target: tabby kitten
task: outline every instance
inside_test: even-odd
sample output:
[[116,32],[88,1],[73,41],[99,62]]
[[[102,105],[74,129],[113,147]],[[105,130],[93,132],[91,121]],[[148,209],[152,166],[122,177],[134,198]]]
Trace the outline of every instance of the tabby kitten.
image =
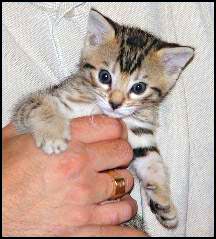
[[177,213],[174,205],[171,200],[168,176],[159,151],[157,147],[154,135],[157,115],[157,106],[175,84],[181,72],[193,57],[194,51],[191,47],[181,46],[177,44],[169,43],[163,41],[149,33],[137,28],[120,25],[92,9],[89,15],[87,35],[83,49],[78,72],[65,80],[60,84],[31,95],[16,106],[13,119],[18,131],[32,133],[38,147],[48,154],[59,153],[67,149],[67,142],[70,138],[69,127],[70,120],[77,117],[102,113],[109,116],[122,119],[128,127],[128,138],[134,152],[134,159],[131,166],[142,181],[151,210],[163,226],[170,228],[177,226]]

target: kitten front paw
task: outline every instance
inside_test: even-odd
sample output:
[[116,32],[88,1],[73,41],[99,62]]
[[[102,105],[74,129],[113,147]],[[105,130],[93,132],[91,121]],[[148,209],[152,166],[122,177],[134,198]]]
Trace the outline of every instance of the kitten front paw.
[[37,147],[41,148],[45,153],[50,154],[58,154],[66,150],[68,146],[68,140],[70,140],[70,132],[68,127],[63,127],[56,126],[55,128],[51,128],[49,127],[45,129],[41,130],[35,130],[33,134],[36,142]]
[[[67,148],[67,144],[65,140],[63,139],[57,139],[53,140],[45,139],[43,143],[42,144],[41,143],[39,147],[41,147],[44,152],[48,154],[54,154],[52,153],[59,154],[61,152],[65,151]],[[38,144],[36,145],[38,146]]]

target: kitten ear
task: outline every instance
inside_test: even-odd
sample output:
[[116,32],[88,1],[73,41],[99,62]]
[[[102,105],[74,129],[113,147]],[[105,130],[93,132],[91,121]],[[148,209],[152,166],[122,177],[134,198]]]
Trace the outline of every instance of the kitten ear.
[[111,40],[115,37],[115,30],[113,27],[114,22],[109,19],[105,17],[97,11],[93,9],[91,9],[89,15],[88,23],[87,28],[88,34],[87,32],[86,46],[97,46],[105,43]]
[[159,58],[160,63],[162,66],[165,74],[167,78],[170,82],[171,86],[174,85],[180,74],[192,59],[194,55],[194,49],[190,47],[180,46],[176,47],[169,47],[160,49],[157,53],[157,55]]

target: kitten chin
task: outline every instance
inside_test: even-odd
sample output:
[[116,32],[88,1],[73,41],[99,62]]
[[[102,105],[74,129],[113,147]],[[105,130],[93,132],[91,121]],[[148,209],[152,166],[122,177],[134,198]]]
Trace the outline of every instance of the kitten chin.
[[128,115],[124,115],[119,113],[106,111],[107,110],[102,110],[103,113],[109,117],[118,118],[124,118],[130,116]]
[[110,108],[108,108],[104,109],[104,108],[99,106],[100,110],[106,115],[109,117],[118,118],[125,118],[131,116],[134,112],[135,114],[135,110],[127,110],[125,113],[121,112],[121,108],[117,109],[118,110],[113,110]]

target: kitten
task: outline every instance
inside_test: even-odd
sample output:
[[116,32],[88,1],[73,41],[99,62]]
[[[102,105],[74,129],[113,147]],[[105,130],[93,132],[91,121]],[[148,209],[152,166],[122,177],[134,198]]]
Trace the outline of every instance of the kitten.
[[19,132],[31,132],[38,147],[48,154],[59,153],[67,149],[67,142],[70,138],[69,127],[70,120],[77,117],[102,113],[115,118],[122,118],[128,128],[128,138],[134,152],[134,159],[131,166],[142,181],[151,210],[163,226],[170,228],[177,226],[177,213],[174,205],[171,200],[168,176],[154,137],[157,115],[157,108],[159,104],[175,84],[180,74],[187,64],[192,60],[194,53],[192,48],[163,41],[149,33],[137,28],[119,25],[92,8],[89,15],[88,30],[83,49],[78,72],[57,85],[31,95],[17,105],[14,111],[13,120]]

